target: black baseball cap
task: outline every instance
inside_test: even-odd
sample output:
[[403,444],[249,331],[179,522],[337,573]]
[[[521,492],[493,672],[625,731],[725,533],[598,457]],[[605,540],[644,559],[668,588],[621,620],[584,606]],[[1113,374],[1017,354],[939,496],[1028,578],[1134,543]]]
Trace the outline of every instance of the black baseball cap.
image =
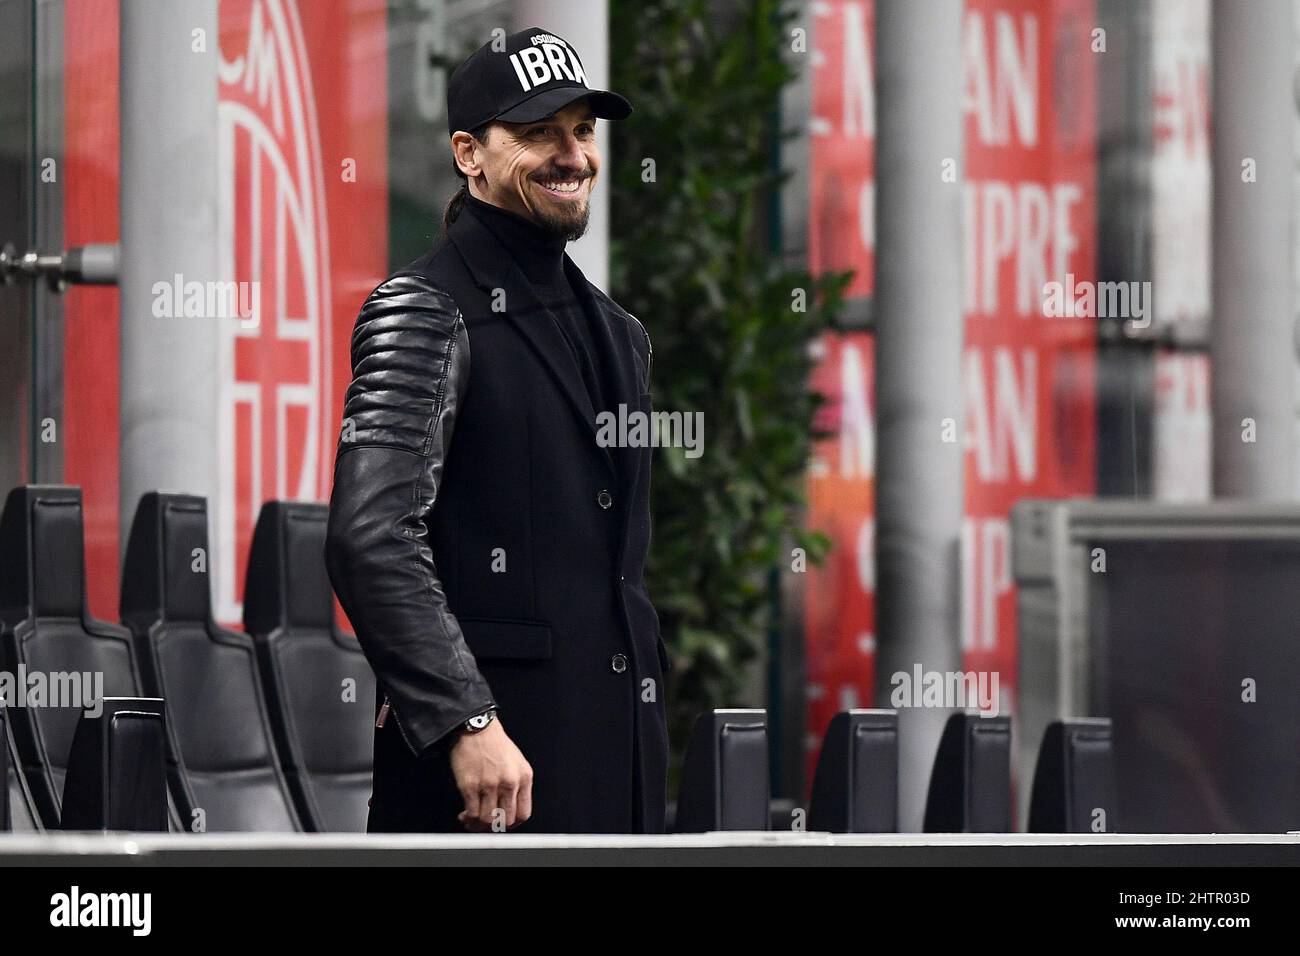
[[625,119],[633,110],[625,98],[614,92],[590,89],[577,51],[564,39],[540,27],[531,27],[508,36],[503,40],[489,41],[470,56],[453,72],[448,82],[447,107],[449,135],[459,130],[469,131],[492,120],[514,123],[534,122],[550,115],[582,97],[588,97],[594,116],[606,119]]

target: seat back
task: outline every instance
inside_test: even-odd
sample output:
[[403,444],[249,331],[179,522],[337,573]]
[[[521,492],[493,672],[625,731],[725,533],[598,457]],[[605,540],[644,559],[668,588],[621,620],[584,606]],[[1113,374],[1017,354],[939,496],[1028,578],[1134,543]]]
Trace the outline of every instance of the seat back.
[[156,698],[107,698],[97,714],[83,714],[75,732],[63,796],[62,829],[69,830],[167,831],[169,816],[165,754],[164,701]]
[[0,657],[25,705],[11,707],[9,721],[21,769],[44,827],[58,828],[67,766],[77,722],[96,697],[140,697],[140,680],[128,630],[90,618],[85,599],[82,504],[80,490],[73,486],[32,485],[13,488],[0,515]]
[[898,720],[896,711],[863,709],[841,712],[833,718],[827,731],[815,773],[809,821],[810,829],[833,832],[895,832],[897,827],[898,781]]
[[211,618],[206,502],[191,495],[151,492],[142,496],[131,529],[122,581],[121,616],[134,635],[148,694],[166,699],[166,722],[170,742],[169,781],[183,829],[205,831],[297,831],[302,829],[279,764],[250,637],[218,627]]
[[44,828],[22,770],[5,710],[4,703],[0,700],[0,769],[4,785],[0,800],[0,831],[23,832],[43,832]]
[[1052,722],[1045,731],[1036,766],[1030,805],[1029,831],[1061,833],[1117,832],[1116,794],[1111,721],[1107,719],[1076,719]]
[[6,831],[10,830],[11,761],[8,740],[7,726],[3,701],[0,699],[0,742],[4,746],[0,746],[0,773],[3,777],[4,785],[3,791],[0,795],[0,831]]
[[945,726],[932,771],[924,821],[925,832],[1011,832],[1010,762],[1011,732],[1009,717],[985,717],[973,712],[952,714]]
[[766,831],[770,825],[770,787],[766,711],[761,709],[718,709],[701,714],[693,729],[685,755],[674,830],[680,833],[727,830]]
[[335,627],[333,595],[324,559],[328,505],[312,503],[268,502],[262,507],[251,548],[245,592],[244,625],[255,641],[261,675],[283,768],[302,819],[311,830],[365,832],[372,785],[375,679],[356,638]]

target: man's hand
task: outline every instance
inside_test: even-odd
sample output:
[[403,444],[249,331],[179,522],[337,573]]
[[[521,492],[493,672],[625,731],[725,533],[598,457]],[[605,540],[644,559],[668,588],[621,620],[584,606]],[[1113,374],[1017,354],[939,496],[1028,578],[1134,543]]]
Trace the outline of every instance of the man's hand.
[[451,765],[458,788],[465,802],[465,808],[457,818],[468,830],[479,832],[510,829],[531,817],[533,770],[520,751],[508,736],[497,717],[482,731],[475,733],[461,731],[451,750]]

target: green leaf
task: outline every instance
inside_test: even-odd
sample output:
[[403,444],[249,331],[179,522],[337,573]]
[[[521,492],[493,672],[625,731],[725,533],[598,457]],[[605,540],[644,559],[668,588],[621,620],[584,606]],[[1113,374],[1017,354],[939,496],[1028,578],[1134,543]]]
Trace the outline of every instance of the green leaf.
[[[645,578],[676,666],[668,699],[671,742],[681,747],[699,711],[744,703],[744,663],[758,659],[770,623],[772,569],[787,563],[790,547],[804,547],[811,562],[825,560],[831,539],[800,526],[817,410],[823,402],[810,391],[810,345],[836,324],[850,272],[814,276],[788,266],[768,241],[767,219],[775,192],[789,173],[773,166],[774,144],[795,134],[804,118],[780,115],[781,96],[807,58],[783,59],[795,10],[773,0],[610,0],[612,88],[637,90],[636,110],[626,121],[611,124],[611,286],[615,299],[645,322],[654,342],[655,409],[704,414],[703,457],[687,459],[683,448],[661,447],[655,452],[651,490],[653,534]],[[790,289],[807,289],[807,312],[790,311]],[[641,160],[656,158],[657,182],[641,183]]]

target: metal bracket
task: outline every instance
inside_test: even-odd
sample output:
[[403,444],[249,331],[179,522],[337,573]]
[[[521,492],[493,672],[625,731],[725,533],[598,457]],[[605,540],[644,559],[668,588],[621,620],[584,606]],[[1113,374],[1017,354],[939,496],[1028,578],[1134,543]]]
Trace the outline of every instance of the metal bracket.
[[13,243],[6,243],[0,251],[0,284],[7,286],[17,283],[20,278],[37,279],[44,277],[51,291],[61,293],[71,284],[101,285],[115,285],[118,281],[120,250],[119,244],[92,244],[67,250],[60,254],[43,255],[34,250],[19,254]]

